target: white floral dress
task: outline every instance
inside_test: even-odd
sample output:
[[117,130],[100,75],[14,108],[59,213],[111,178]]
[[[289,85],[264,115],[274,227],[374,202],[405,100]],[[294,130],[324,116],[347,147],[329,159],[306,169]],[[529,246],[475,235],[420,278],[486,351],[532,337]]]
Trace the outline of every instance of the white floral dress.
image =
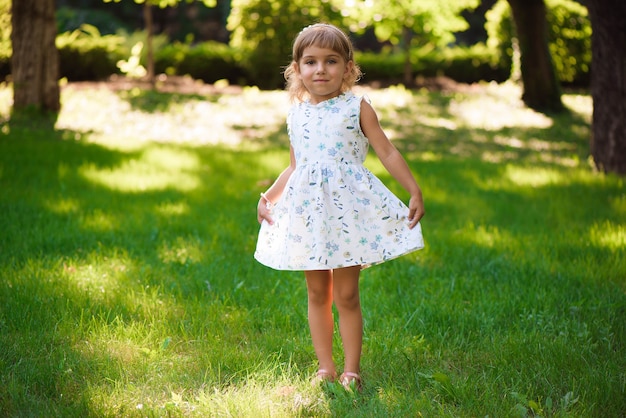
[[362,97],[347,92],[315,105],[305,102],[292,106],[287,121],[289,136],[295,154],[296,166],[287,183],[281,199],[275,203],[272,214],[274,221],[273,226],[264,221],[260,228],[255,256],[260,263],[278,270],[322,270],[359,265],[366,266],[382,262],[424,247],[420,223],[412,229],[408,228],[408,207],[363,165],[370,144],[360,128],[360,109]]

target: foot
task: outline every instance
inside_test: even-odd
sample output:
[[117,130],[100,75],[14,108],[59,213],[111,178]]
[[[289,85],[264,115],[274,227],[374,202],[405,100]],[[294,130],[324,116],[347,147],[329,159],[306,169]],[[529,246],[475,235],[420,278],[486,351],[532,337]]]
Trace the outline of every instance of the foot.
[[362,391],[362,380],[359,374],[352,372],[345,372],[339,377],[339,381],[344,388],[349,391]]
[[332,372],[325,369],[319,369],[316,374],[312,381],[312,384],[315,385],[325,382],[331,383],[334,382],[337,377],[336,372]]

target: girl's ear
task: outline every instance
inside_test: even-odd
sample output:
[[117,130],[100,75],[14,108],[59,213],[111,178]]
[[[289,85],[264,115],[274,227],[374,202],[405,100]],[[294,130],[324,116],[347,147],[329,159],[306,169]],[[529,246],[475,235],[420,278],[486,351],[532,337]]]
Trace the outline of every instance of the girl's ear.
[[354,62],[352,60],[348,60],[346,64],[344,73],[344,77],[350,74],[354,66]]

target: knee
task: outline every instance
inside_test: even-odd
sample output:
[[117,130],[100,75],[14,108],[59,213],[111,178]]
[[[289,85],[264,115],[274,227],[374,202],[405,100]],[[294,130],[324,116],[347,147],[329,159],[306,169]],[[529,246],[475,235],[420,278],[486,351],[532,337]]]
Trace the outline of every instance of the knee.
[[310,305],[323,306],[332,303],[332,296],[330,291],[326,288],[308,288],[308,301]]
[[360,298],[358,288],[348,288],[346,289],[341,289],[341,291],[336,291],[334,296],[334,300],[335,304],[339,310],[345,309],[352,310],[360,308]]

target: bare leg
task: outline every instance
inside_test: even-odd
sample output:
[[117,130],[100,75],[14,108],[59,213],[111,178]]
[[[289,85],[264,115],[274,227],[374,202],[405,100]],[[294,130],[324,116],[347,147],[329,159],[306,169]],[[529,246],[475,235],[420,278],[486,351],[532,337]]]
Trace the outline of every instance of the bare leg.
[[305,271],[305,276],[307,284],[308,298],[308,315],[310,331],[313,344],[319,364],[320,370],[325,370],[331,375],[336,375],[336,370],[332,355],[332,344],[334,324],[332,310],[333,296],[333,274],[332,270],[317,270],[315,271]]
[[336,269],[333,272],[333,292],[334,302],[339,314],[339,328],[345,355],[345,361],[344,372],[360,373],[360,362],[362,346],[363,330],[362,312],[361,309],[359,291],[359,284],[360,266],[355,266],[346,268]]

